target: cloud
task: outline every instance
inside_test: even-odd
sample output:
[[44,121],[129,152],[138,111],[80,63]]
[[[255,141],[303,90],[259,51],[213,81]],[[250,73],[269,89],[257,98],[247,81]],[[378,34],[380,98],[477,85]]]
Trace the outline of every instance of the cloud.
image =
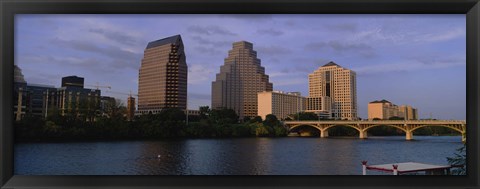
[[438,42],[445,41],[457,38],[457,37],[461,37],[466,35],[466,31],[464,29],[460,28],[455,28],[457,29],[446,30],[445,32],[437,33],[430,33],[422,35],[414,40],[417,42]]
[[[139,65],[140,58],[143,55],[136,53],[132,52],[121,49],[115,46],[108,46],[102,47],[98,46],[93,43],[90,43],[86,41],[72,40],[64,40],[56,38],[56,39],[51,40],[52,43],[75,50],[91,53],[103,56],[103,57],[111,59],[110,63],[110,66],[117,68],[123,68],[128,67],[134,69],[138,69]],[[102,64],[106,64],[103,61]]]
[[205,82],[210,80],[209,76],[213,76],[214,75],[214,71],[212,68],[204,66],[203,64],[194,64],[188,66],[188,84],[204,84]]
[[358,28],[357,24],[353,23],[340,23],[338,24],[330,24],[326,26],[326,30],[327,29],[334,31],[349,32],[356,32]]
[[208,26],[202,26],[194,25],[189,27],[186,29],[190,32],[206,35],[223,35],[232,36],[236,36],[237,34],[230,31],[224,28],[217,26],[212,26],[214,25]]
[[426,70],[438,69],[454,67],[461,66],[466,66],[466,60],[459,58],[444,58],[446,59],[441,59],[419,60],[409,60],[404,62],[392,63],[388,64],[372,65],[361,67],[353,68],[358,75],[362,75],[379,74],[397,72],[406,72]]
[[288,26],[295,26],[296,24],[297,23],[292,20],[288,20],[287,22],[286,20],[284,24]]
[[190,93],[188,94],[189,98],[195,99],[206,100],[211,100],[211,96],[210,94],[194,93]]
[[261,57],[263,55],[283,55],[290,54],[292,51],[290,49],[283,47],[279,46],[275,46],[271,45],[272,46],[258,46],[254,48],[260,54],[257,56]]
[[139,44],[138,38],[130,35],[127,35],[125,32],[113,31],[108,30],[100,28],[92,28],[94,29],[89,29],[89,32],[99,34],[106,38],[121,44],[128,45],[135,45]]
[[263,35],[279,36],[284,34],[284,32],[283,31],[272,29],[274,28],[270,28],[268,29],[261,29],[257,30],[257,33]]
[[205,53],[213,55],[215,55],[220,54],[225,52],[222,52],[211,47],[200,46],[196,46],[195,49],[196,50],[201,53]]
[[209,40],[199,36],[192,36],[194,37],[190,37],[194,40],[203,45],[211,45],[216,47],[219,46],[231,46],[232,44],[232,42],[226,41],[219,41]]
[[231,18],[235,19],[244,20],[249,22],[260,21],[269,21],[273,19],[273,16],[268,14],[223,14],[219,16],[222,18]]
[[273,83],[275,87],[284,86],[288,86],[293,85],[297,86],[298,85],[305,85],[305,83],[308,83],[308,80],[306,76],[305,77],[301,77],[295,78],[289,77],[284,79],[272,81],[269,81]]
[[421,33],[416,30],[410,30],[406,31],[398,30],[389,31],[391,30],[386,30],[381,27],[376,27],[369,30],[362,31],[358,32],[351,38],[348,40],[358,43],[366,43],[383,42],[387,45],[391,45],[391,43],[398,44],[426,43],[442,42],[454,39],[461,37],[465,37],[466,33],[465,28],[450,28],[446,30],[437,30],[425,33]]
[[25,79],[27,83],[34,84],[42,84],[49,85],[60,86],[60,78],[63,76],[56,74],[46,73],[42,73],[35,70],[28,70],[28,69],[24,71],[31,73],[36,73],[34,74],[29,74],[25,76]]
[[366,58],[371,58],[375,56],[376,56],[376,54],[373,48],[369,45],[365,43],[344,42],[338,41],[331,41],[327,42],[315,42],[306,44],[305,47],[306,50],[314,51],[318,51],[331,50],[341,55],[345,53],[353,54],[357,54]]

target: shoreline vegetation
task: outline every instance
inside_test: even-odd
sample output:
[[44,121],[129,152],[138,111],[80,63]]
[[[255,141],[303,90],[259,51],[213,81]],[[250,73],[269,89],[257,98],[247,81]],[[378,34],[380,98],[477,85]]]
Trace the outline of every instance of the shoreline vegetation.
[[[189,115],[187,124],[185,113],[181,110],[174,108],[164,110],[157,114],[151,114],[136,116],[129,122],[125,116],[126,108],[118,102],[106,108],[106,112],[91,111],[87,110],[81,111],[70,111],[62,116],[57,109],[49,109],[49,115],[45,118],[27,115],[21,120],[14,123],[16,142],[42,142],[49,141],[53,142],[72,141],[101,141],[124,140],[148,140],[190,138],[228,138],[251,137],[287,137],[288,131],[282,124],[275,115],[267,115],[265,120],[258,116],[253,118],[247,117],[239,121],[237,115],[233,109],[211,109],[207,106],[200,107],[200,115]],[[395,136],[405,135],[402,131],[386,126],[379,126],[368,131],[369,136]],[[459,135],[445,128],[437,127],[427,127],[418,130],[413,134],[418,135]],[[329,128],[329,136],[357,136],[358,132],[352,128],[342,127]],[[291,116],[294,120],[318,120],[315,114],[302,112]],[[311,132],[315,137],[319,132],[312,128],[304,127],[300,132]]]

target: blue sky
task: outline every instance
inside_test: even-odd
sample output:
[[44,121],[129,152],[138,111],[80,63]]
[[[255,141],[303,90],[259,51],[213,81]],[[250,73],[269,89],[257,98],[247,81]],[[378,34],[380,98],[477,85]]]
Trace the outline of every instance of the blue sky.
[[[290,91],[298,91],[308,97],[308,75],[320,66],[332,61],[357,73],[357,89],[359,112],[360,117],[367,118],[367,104],[371,101],[385,99],[398,105],[407,104],[418,108],[420,118],[429,118],[431,113],[433,118],[444,119],[466,119],[466,22],[464,14],[450,15],[16,15],[15,35],[15,63],[21,68],[27,82],[32,83],[53,85],[59,88],[63,76],[76,75],[85,78],[85,85],[110,85],[113,91],[126,93],[138,91],[138,71],[144,50],[148,42],[175,35],[180,33],[184,42],[189,72],[188,79],[188,104],[190,109],[198,109],[198,106],[210,105],[211,84],[223,63],[233,42],[243,40],[252,42],[275,90]],[[111,96],[125,100],[127,96],[107,92],[103,88],[102,95]]]

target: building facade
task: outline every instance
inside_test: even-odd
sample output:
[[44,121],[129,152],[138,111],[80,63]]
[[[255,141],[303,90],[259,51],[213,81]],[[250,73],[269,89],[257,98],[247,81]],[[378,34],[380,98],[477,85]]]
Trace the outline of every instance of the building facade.
[[291,92],[287,93],[280,91],[266,91],[258,93],[258,116],[261,116],[264,121],[267,114],[271,114],[275,115],[278,119],[286,119],[289,115],[304,111],[306,108],[306,98],[301,96],[300,92]]
[[379,100],[370,102],[368,105],[368,118],[369,120],[378,119],[387,120],[393,117],[398,117],[407,120],[417,120],[418,118],[418,114],[417,109],[413,108],[410,106],[406,105],[398,106],[388,101],[383,99],[384,100]]
[[332,117],[331,112],[331,98],[327,96],[323,96],[319,97],[308,97],[307,99],[307,103],[305,112],[311,112],[317,114],[317,116],[321,116],[319,117],[325,119],[329,119]]
[[[358,120],[357,109],[356,77],[356,72],[342,67],[333,62],[330,62],[322,66],[309,75],[309,98],[330,97],[330,111],[331,118],[337,119]],[[322,105],[316,104],[314,106],[320,107]],[[324,102],[321,100],[316,100],[322,103]],[[323,99],[327,103],[327,99]],[[314,109],[313,107],[308,109]]]
[[187,78],[188,70],[186,62],[186,58],[184,50],[184,46],[180,35],[176,35],[155,41],[149,42],[144,52],[144,56],[141,62],[141,67],[139,71],[138,105],[138,113],[157,113],[166,108],[179,108],[183,110],[187,109]]
[[62,78],[61,87],[79,87],[84,88],[84,78],[76,76],[67,76]]
[[253,50],[253,44],[245,41],[241,41],[233,43],[233,48],[228,53],[228,57],[224,59],[224,64],[220,68],[220,72],[216,76],[216,80],[212,82],[212,109],[225,108],[233,109],[242,120],[245,117],[254,117],[258,115],[257,94],[264,91],[272,91],[273,87],[273,84],[269,82],[269,76],[265,74],[265,69],[261,65],[261,60],[257,58],[257,52]]
[[127,100],[127,120],[129,121],[133,120],[133,119],[135,115],[136,107],[135,109],[136,105],[136,99],[134,97],[130,96],[129,96]]
[[418,111],[417,109],[412,107],[408,105],[402,105],[400,106],[399,107],[399,111],[401,116],[403,117],[407,120],[418,120]]
[[369,120],[378,119],[387,120],[391,118],[392,117],[401,117],[400,115],[399,108],[398,106],[388,101],[383,99],[384,100],[377,101],[373,101],[368,104],[368,118]]

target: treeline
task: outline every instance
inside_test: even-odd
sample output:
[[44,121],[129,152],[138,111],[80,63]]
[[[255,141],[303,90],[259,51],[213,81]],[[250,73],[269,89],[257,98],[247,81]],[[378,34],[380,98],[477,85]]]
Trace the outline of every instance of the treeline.
[[264,121],[259,116],[252,119],[246,118],[239,122],[237,113],[230,109],[226,109],[212,110],[207,106],[200,108],[200,115],[189,115],[187,123],[187,117],[183,111],[175,108],[165,109],[157,114],[151,114],[136,116],[132,121],[127,121],[124,115],[125,108],[121,106],[118,107],[111,107],[109,112],[105,114],[94,116],[94,119],[87,119],[79,113],[69,113],[62,115],[57,111],[52,111],[47,118],[36,117],[27,115],[20,121],[15,122],[15,140],[20,141],[45,140],[87,140],[96,139],[101,140],[124,139],[150,139],[173,138],[183,137],[194,138],[229,137],[278,137],[287,136],[287,129],[283,127],[280,121],[273,115],[268,115]]

